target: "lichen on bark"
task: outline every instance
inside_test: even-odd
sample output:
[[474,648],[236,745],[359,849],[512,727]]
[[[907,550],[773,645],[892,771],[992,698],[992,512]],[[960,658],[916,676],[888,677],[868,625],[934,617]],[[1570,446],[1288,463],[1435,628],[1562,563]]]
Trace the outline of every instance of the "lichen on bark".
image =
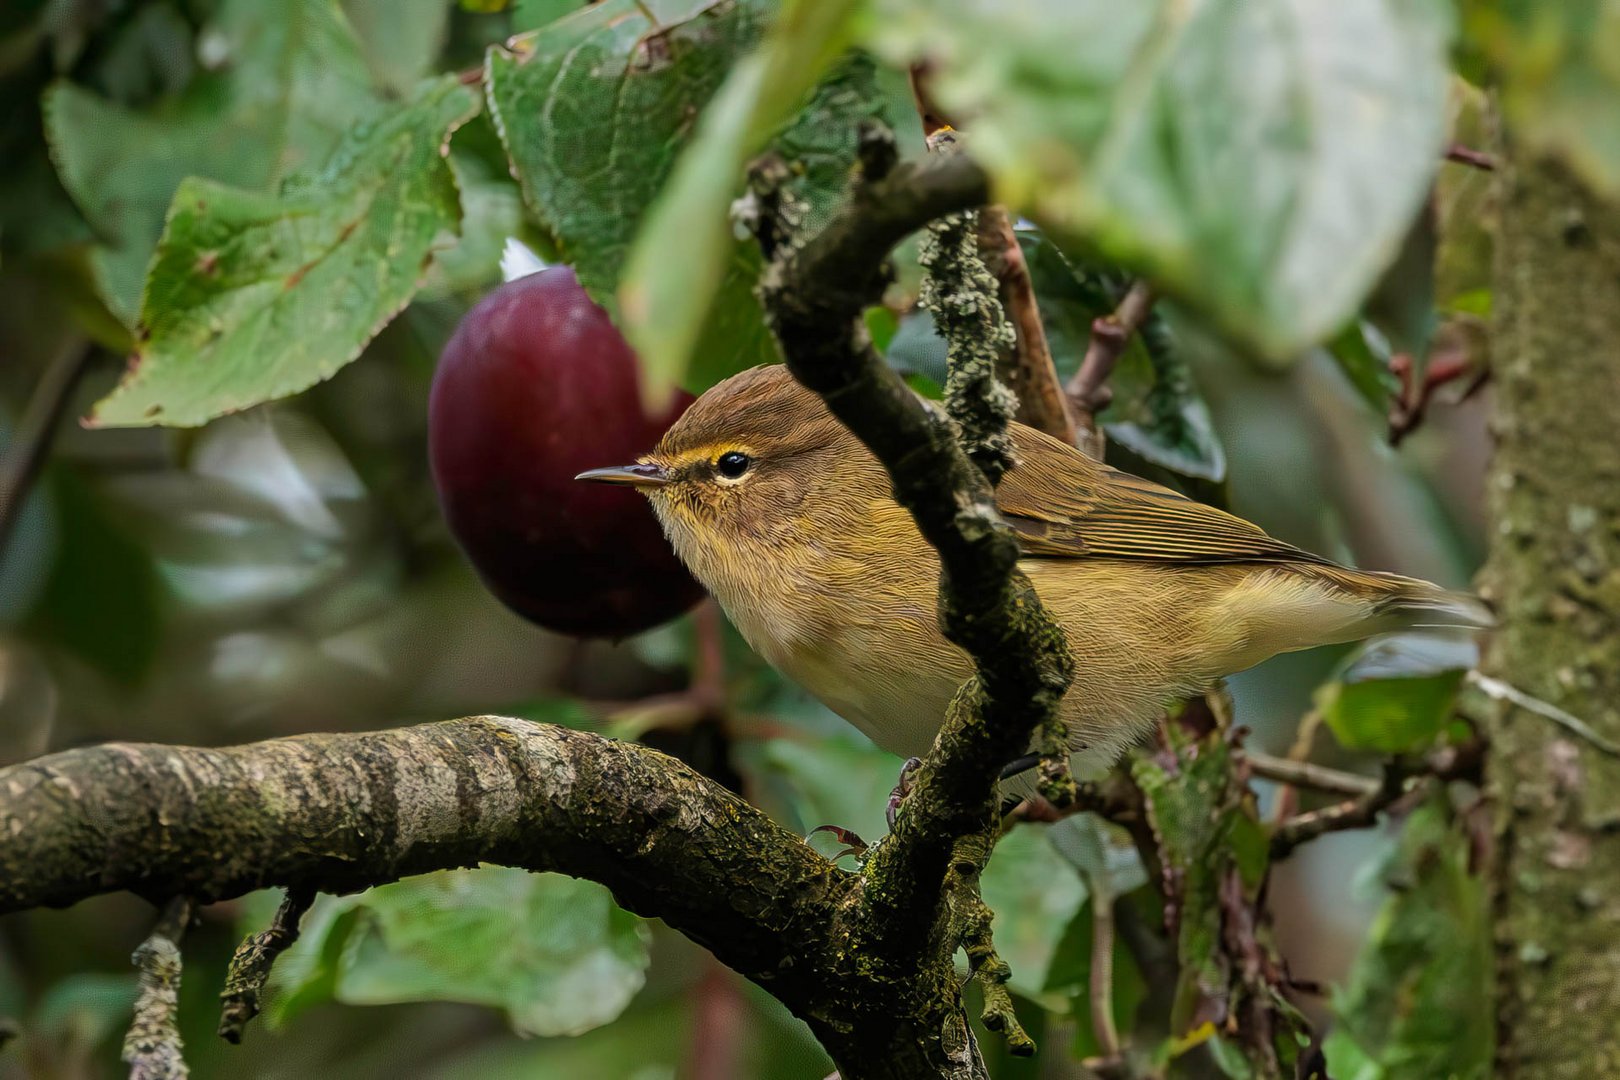
[[[1488,479],[1492,526],[1490,555],[1480,583],[1500,618],[1482,670],[1580,717],[1609,741],[1620,739],[1620,426],[1620,207],[1601,201],[1558,163],[1520,156],[1511,144],[1505,156],[1494,293],[1493,430],[1497,444]],[[1620,761],[1507,702],[1486,706],[1491,744],[1487,776],[1499,808],[1493,881],[1497,945],[1497,1076],[1541,1080],[1620,1075],[1620,1043],[1611,1037],[1620,999]]]

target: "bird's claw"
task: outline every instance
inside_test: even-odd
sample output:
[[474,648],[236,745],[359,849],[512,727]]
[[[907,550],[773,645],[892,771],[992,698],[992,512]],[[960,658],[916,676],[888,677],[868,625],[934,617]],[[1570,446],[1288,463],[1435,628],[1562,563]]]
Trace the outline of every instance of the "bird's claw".
[[886,819],[889,830],[892,832],[895,826],[897,812],[905,797],[909,794],[911,787],[911,777],[922,763],[919,757],[911,757],[903,764],[896,784],[889,796],[886,807]]
[[834,862],[847,855],[853,855],[860,859],[866,853],[868,846],[864,840],[853,831],[834,825],[822,825],[813,829],[809,835],[813,836],[817,833],[825,831],[833,835],[836,841],[847,846],[829,858]]

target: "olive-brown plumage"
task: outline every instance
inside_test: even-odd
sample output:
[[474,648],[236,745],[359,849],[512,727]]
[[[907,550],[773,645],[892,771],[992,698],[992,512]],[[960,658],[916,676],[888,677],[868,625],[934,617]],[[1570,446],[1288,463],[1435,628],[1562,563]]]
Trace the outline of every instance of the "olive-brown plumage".
[[[637,484],[647,495],[681,559],[716,597],[755,650],[886,749],[916,756],[930,747],[952,693],[972,671],[968,657],[941,637],[935,618],[939,562],[906,511],[893,501],[887,472],[868,450],[780,365],[745,371],[706,392],[637,466],[596,470],[581,478]],[[1066,632],[1078,672],[1061,710],[1082,765],[1104,766],[1153,722],[1165,703],[1274,655],[1418,624],[1485,625],[1484,611],[1476,602],[1415,579],[1349,569],[1276,540],[1247,521],[1096,462],[1075,448],[1017,423],[1012,427],[1018,462],[996,488],[996,503],[1026,551],[1020,565]]]

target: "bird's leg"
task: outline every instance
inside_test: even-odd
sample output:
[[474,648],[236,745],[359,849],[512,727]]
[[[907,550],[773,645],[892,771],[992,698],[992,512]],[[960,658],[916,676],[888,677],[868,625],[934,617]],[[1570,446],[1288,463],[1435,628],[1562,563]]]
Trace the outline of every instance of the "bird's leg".
[[894,829],[897,812],[903,800],[910,792],[912,774],[922,765],[921,758],[911,757],[903,764],[896,783],[889,796],[886,807],[886,819],[890,832]]
[[810,831],[810,836],[825,831],[833,835],[837,842],[846,845],[843,849],[829,857],[831,861],[836,862],[846,855],[853,855],[859,860],[864,857],[868,849],[867,843],[855,832],[835,825],[821,825]]

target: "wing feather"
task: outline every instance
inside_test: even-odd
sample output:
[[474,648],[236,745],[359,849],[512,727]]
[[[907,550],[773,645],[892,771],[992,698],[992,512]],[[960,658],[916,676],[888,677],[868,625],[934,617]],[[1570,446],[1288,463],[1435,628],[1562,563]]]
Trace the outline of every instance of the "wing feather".
[[1015,423],[1013,434],[1021,464],[1004,476],[997,489],[997,503],[1004,517],[1016,530],[1027,553],[1034,556],[1115,558],[1180,563],[1288,562],[1333,567],[1328,560],[1275,539],[1250,522],[1187,497],[1162,486],[1099,464],[1077,449],[1026,426]]

